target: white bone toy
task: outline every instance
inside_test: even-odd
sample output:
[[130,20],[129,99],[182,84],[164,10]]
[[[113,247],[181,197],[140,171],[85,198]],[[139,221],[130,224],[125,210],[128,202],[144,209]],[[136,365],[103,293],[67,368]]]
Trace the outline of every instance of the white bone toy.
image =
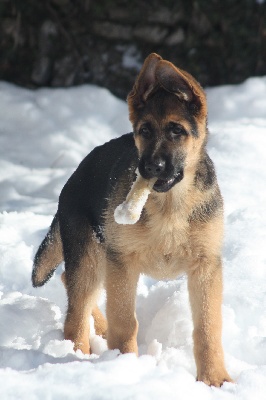
[[143,208],[146,202],[154,184],[158,178],[153,178],[149,180],[143,179],[136,169],[137,179],[133,184],[126,198],[126,200],[115,209],[114,216],[115,221],[119,224],[135,224],[139,219]]

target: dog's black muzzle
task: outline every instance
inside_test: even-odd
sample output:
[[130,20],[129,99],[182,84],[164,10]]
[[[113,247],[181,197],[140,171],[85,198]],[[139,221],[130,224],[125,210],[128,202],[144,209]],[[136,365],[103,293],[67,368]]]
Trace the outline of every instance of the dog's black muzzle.
[[169,191],[169,190],[183,179],[184,174],[182,169],[174,175],[175,176],[169,179],[161,179],[159,178],[155,183],[153,187],[154,190],[161,193]]
[[175,166],[168,160],[161,157],[154,159],[149,159],[145,157],[141,157],[139,164],[139,171],[141,175],[144,179],[158,178],[153,187],[154,190],[161,193],[169,191],[172,187],[183,179],[184,174],[183,170],[183,166]]

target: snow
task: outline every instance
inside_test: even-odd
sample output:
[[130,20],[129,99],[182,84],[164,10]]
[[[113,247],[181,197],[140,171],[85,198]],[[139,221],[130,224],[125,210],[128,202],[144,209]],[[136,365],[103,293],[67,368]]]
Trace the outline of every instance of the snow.
[[[143,276],[138,286],[137,313],[140,324],[138,340],[140,357],[107,350],[106,341],[92,333],[91,340],[94,354],[88,357],[73,351],[72,342],[63,340],[63,323],[66,310],[66,293],[59,277],[62,271],[60,266],[51,281],[42,288],[32,288],[30,279],[34,254],[46,232],[56,210],[58,196],[63,185],[81,160],[93,147],[130,130],[126,103],[115,98],[106,90],[91,85],[65,89],[43,89],[36,91],[25,90],[4,82],[0,83],[0,212],[0,246],[1,250],[0,285],[0,399],[44,399],[137,399],[260,400],[265,399],[266,374],[266,257],[264,248],[266,241],[266,189],[266,77],[249,79],[241,85],[220,87],[207,90],[209,105],[209,125],[210,131],[209,152],[216,165],[218,177],[225,202],[225,236],[223,254],[224,271],[223,338],[226,366],[236,383],[226,383],[219,389],[195,381],[196,371],[192,347],[192,325],[188,298],[186,277],[182,276],[174,281],[158,282]],[[104,293],[100,300],[100,307],[104,310]]]

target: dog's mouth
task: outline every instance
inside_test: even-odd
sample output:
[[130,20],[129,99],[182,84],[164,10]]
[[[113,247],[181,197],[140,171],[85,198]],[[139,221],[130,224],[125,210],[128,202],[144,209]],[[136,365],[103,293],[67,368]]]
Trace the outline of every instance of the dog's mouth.
[[182,180],[184,175],[183,170],[180,170],[175,176],[169,179],[157,179],[153,187],[153,191],[154,190],[157,192],[163,193],[169,191],[174,185],[178,183]]

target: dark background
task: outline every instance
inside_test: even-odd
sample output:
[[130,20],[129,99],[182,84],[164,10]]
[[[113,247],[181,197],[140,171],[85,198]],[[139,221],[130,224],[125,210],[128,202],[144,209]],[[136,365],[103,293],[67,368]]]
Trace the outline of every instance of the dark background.
[[156,52],[180,67],[187,70],[204,86],[209,86],[241,82],[250,76],[266,75],[266,2],[262,0],[154,0],[148,1],[138,0],[0,0],[0,79],[12,82],[22,86],[33,88],[46,86],[55,87],[63,87],[87,83],[94,83],[108,88],[116,95],[124,99],[129,91],[144,59],[151,52]]

